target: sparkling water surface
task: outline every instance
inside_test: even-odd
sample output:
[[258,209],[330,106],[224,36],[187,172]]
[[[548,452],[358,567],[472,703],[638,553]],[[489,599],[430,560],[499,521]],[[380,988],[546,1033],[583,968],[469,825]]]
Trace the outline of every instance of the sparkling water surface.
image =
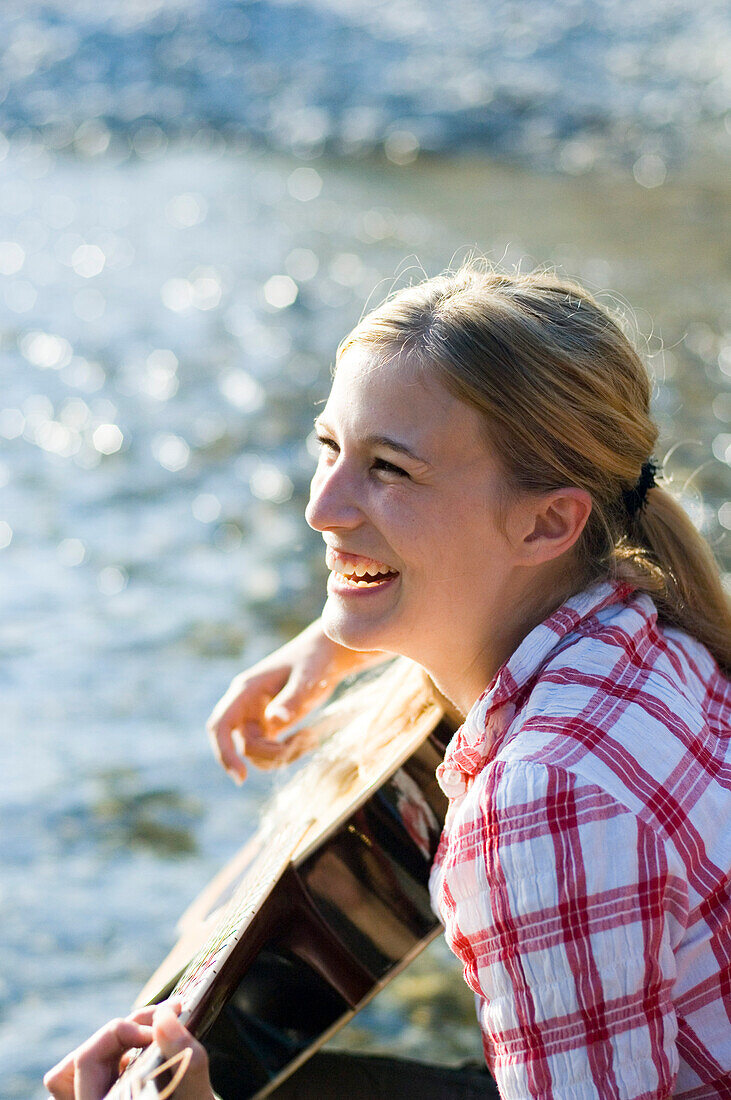
[[[474,249],[506,264],[555,263],[633,319],[653,373],[662,455],[690,511],[730,570],[731,326],[725,241],[729,207],[711,104],[721,93],[710,76],[697,90],[709,136],[691,157],[689,143],[661,147],[628,92],[623,117],[626,142],[614,141],[617,122],[601,127],[603,155],[588,156],[586,124],[558,127],[558,96],[534,100],[557,123],[532,160],[523,128],[520,160],[495,159],[504,148],[473,126],[468,156],[445,137],[428,156],[426,133],[402,114],[417,48],[434,29],[392,31],[391,43],[412,65],[393,69],[391,48],[371,53],[373,72],[391,75],[368,140],[350,149],[338,129],[329,139],[275,138],[251,120],[257,104],[228,99],[225,120],[206,83],[187,85],[186,110],[106,111],[133,82],[117,40],[132,33],[181,51],[184,8],[203,35],[205,4],[156,4],[156,30],[136,5],[42,5],[8,5],[0,17],[10,36],[1,71],[13,75],[0,113],[0,246],[0,638],[4,747],[0,797],[1,833],[0,1096],[19,1099],[44,1095],[38,1079],[47,1067],[110,1016],[123,1013],[172,942],[174,922],[193,896],[247,837],[275,779],[255,773],[240,790],[219,770],[208,749],[204,720],[234,674],[305,624],[321,608],[325,574],[321,543],[301,518],[314,462],[308,440],[338,341],[392,285],[435,272]],[[442,945],[436,945],[346,1030],[341,1043],[454,1060],[480,1051],[470,996]],[[310,20],[333,19],[333,6],[233,4],[264,67],[284,10]],[[338,103],[338,80],[320,75],[317,95],[295,64],[299,39],[289,37],[282,55],[300,76],[301,110]],[[385,35],[360,3],[341,6],[341,34]],[[461,36],[445,49],[445,66],[469,53],[478,72],[482,55]],[[164,105],[180,82],[163,67],[158,97]],[[64,40],[67,67],[48,61],[48,42]],[[652,47],[674,57],[666,24]],[[104,18],[103,50],[87,51]],[[97,88],[98,105],[81,95],[80,81]],[[690,91],[685,83],[668,96],[668,109]],[[234,63],[236,35],[219,48]]]

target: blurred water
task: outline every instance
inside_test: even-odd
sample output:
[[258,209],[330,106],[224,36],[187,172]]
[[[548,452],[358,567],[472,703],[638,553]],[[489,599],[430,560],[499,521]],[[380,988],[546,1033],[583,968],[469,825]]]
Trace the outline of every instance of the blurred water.
[[[633,5],[613,0],[346,0],[97,0],[5,0],[0,17],[6,48],[3,60],[5,113],[12,127],[41,126],[57,145],[73,140],[87,149],[110,139],[107,130],[132,132],[140,153],[155,151],[169,134],[197,130],[202,122],[232,134],[247,134],[279,148],[311,154],[334,149],[354,155],[382,145],[395,160],[409,159],[417,148],[439,151],[491,148],[576,172],[613,161],[637,163],[639,175],[652,180],[670,162],[714,148],[726,133],[723,121],[729,98],[728,70],[731,18],[724,0],[649,0]],[[104,120],[73,134],[90,117]]]
[[[405,72],[443,24],[419,22],[416,10],[395,2],[382,26],[362,4],[161,4],[5,4],[0,18],[8,32],[0,71],[10,75],[0,147],[0,569],[0,640],[4,746],[0,794],[2,972],[0,976],[0,1095],[39,1096],[41,1071],[112,1014],[122,1013],[171,942],[174,921],[193,895],[248,833],[271,782],[255,774],[241,791],[217,771],[203,735],[204,719],[234,673],[306,623],[321,607],[324,573],[320,544],[301,519],[312,465],[307,438],[338,342],[367,302],[424,267],[431,275],[473,246],[508,263],[554,262],[607,297],[631,302],[657,380],[655,404],[670,471],[685,491],[688,507],[730,570],[731,350],[727,260],[728,192],[712,142],[703,145],[704,164],[657,150],[641,123],[613,169],[587,158],[580,127],[553,143],[560,174],[531,163],[449,155],[446,137],[437,156],[417,155],[424,134],[402,123]],[[204,48],[179,61],[183,41],[214,42],[234,62],[242,42],[292,61],[277,87],[298,72],[297,95],[319,111],[319,99],[294,62],[304,19],[314,30],[335,18],[365,31],[363,63],[352,75],[358,89],[398,48],[413,60],[380,94],[379,154],[324,155],[343,142],[284,140],[251,122],[267,95],[264,68],[255,70],[259,99],[211,92],[221,55],[207,61],[208,82],[189,68],[203,66]],[[342,1041],[452,1058],[478,1048],[469,995],[438,946],[427,961],[376,1001]],[[715,5],[695,7],[643,7],[636,35],[651,16],[658,25],[647,49],[661,54],[667,28],[719,26]],[[169,110],[153,114],[147,85],[136,91],[146,122],[126,108],[152,43],[162,57],[154,94]],[[481,72],[483,55],[465,32],[443,41],[443,64],[459,67],[468,53]],[[703,104],[717,85],[706,69],[690,81]],[[610,8],[575,5],[578,26]],[[513,6],[494,5],[496,27],[516,18]],[[326,67],[327,94],[338,103],[337,72]],[[567,31],[552,39],[558,54],[575,40]],[[222,35],[224,8],[239,19]],[[567,6],[530,9],[558,18]],[[554,112],[550,101],[535,97],[536,111]],[[185,111],[172,93],[186,88]],[[667,97],[690,95],[686,83]]]

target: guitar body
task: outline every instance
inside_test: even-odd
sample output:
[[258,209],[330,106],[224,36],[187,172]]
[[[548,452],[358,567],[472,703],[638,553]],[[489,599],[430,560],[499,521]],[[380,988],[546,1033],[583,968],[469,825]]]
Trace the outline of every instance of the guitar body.
[[[172,995],[183,1001],[182,1020],[208,1051],[213,1087],[223,1100],[262,1100],[350,1019],[442,930],[429,905],[428,878],[444,821],[446,802],[434,776],[453,731],[444,721],[399,746],[377,778],[366,776],[354,800],[352,789],[329,814],[329,820],[313,822],[301,793],[308,790],[315,800],[323,793],[300,779],[297,812],[285,814],[277,827],[263,827],[190,907],[180,922],[180,940],[144,989],[138,1003],[155,1003]],[[153,1047],[132,1064],[108,1095],[108,1100],[162,1095],[168,1076],[151,1077],[161,1059]]]

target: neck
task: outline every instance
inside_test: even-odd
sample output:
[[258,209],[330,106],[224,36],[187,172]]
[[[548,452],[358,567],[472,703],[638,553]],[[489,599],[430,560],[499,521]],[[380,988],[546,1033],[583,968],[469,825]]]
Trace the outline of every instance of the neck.
[[559,570],[554,563],[550,563],[536,575],[536,570],[530,570],[530,574],[515,580],[521,582],[510,586],[510,594],[491,609],[490,624],[467,654],[463,643],[446,647],[430,667],[424,666],[438,690],[464,716],[492,682],[500,669],[509,659],[529,633],[565,602],[576,589],[576,585],[571,583],[564,567]]

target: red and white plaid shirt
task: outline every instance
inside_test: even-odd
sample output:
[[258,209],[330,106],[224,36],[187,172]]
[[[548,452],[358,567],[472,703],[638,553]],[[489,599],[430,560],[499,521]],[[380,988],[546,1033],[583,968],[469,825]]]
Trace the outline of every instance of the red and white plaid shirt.
[[475,991],[486,1056],[504,1100],[591,1100],[731,1097],[731,688],[704,647],[678,630],[659,625],[653,601],[623,585],[601,584],[571,599],[525,639],[469,713],[437,773],[451,804],[431,880],[432,898],[470,987]]

